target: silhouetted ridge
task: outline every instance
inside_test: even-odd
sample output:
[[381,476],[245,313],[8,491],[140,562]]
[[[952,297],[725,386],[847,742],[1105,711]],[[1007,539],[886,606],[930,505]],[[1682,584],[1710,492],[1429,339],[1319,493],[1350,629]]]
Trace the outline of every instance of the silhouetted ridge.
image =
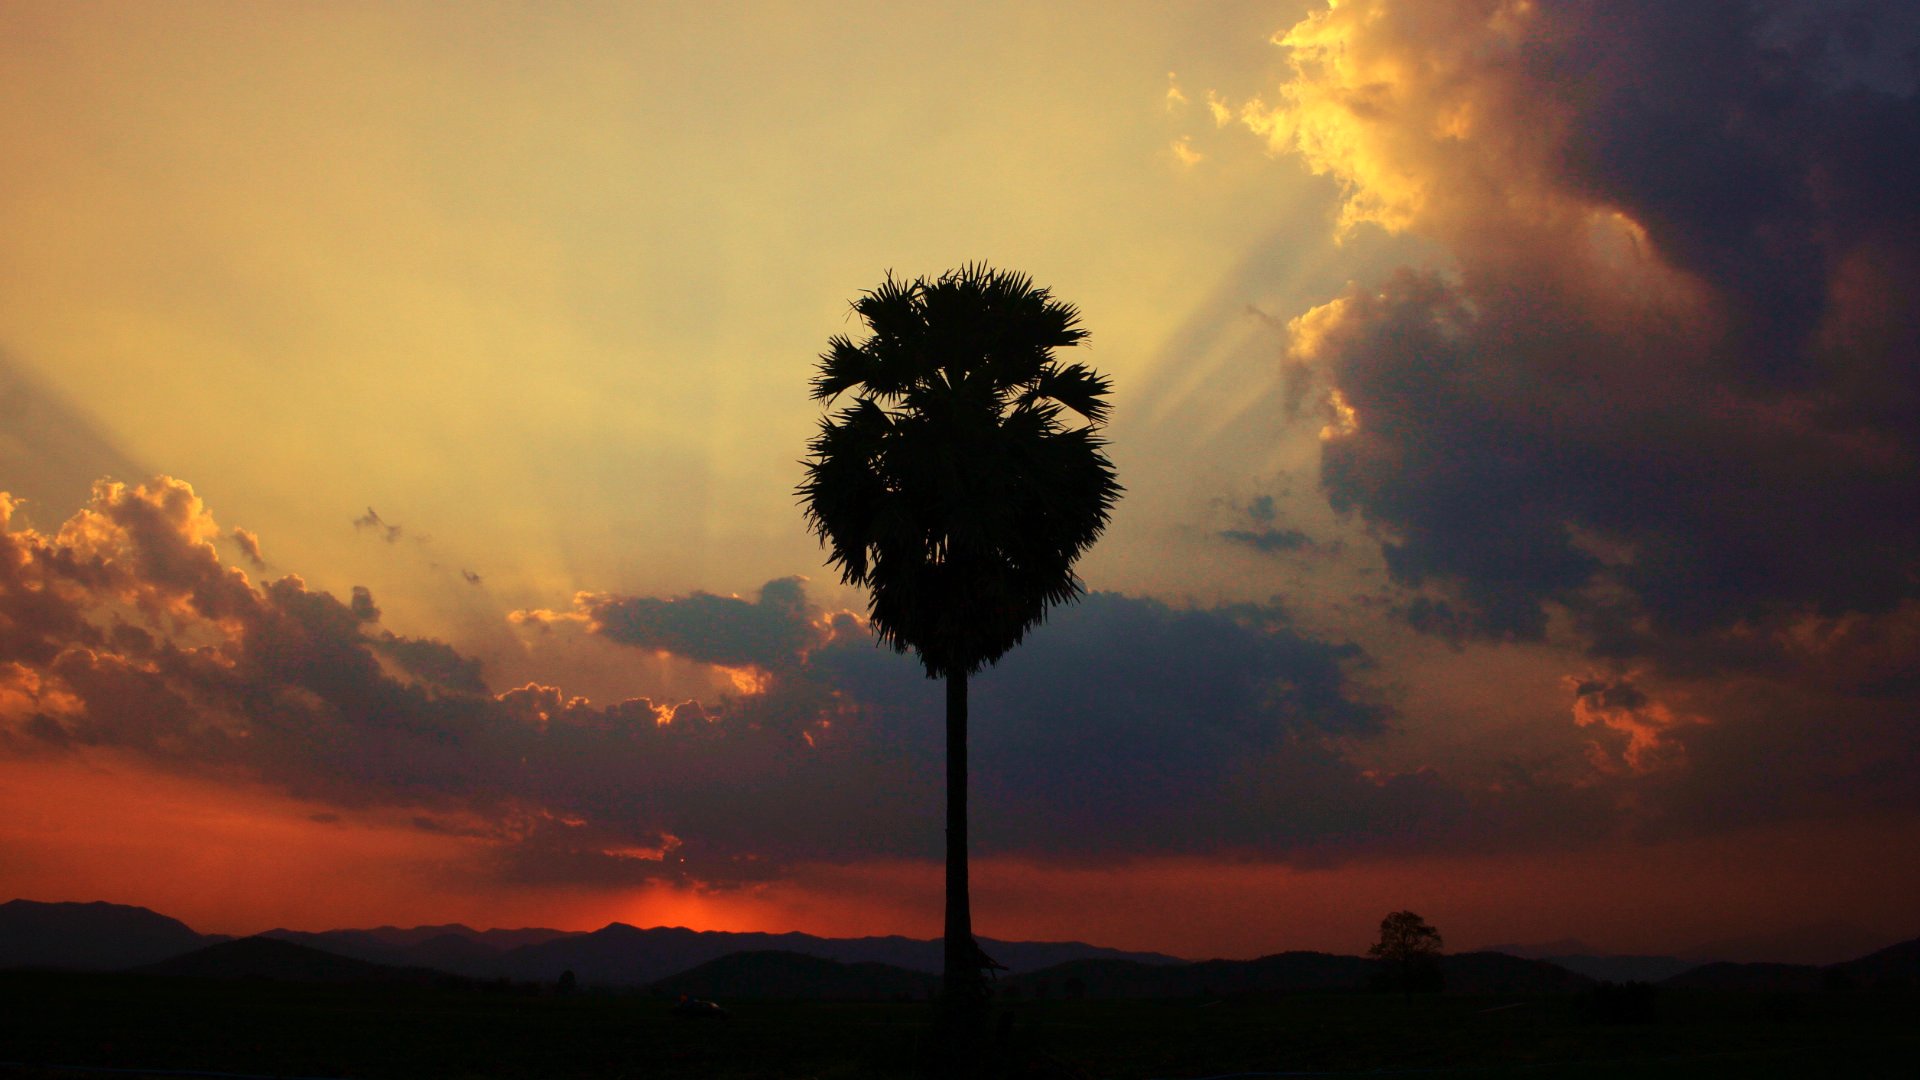
[[497,953],[523,946],[539,944],[561,938],[581,935],[582,931],[567,931],[545,928],[492,929],[478,930],[463,924],[456,923],[405,928],[388,925],[362,930],[324,931],[322,936],[342,933],[363,935],[376,941],[405,950],[412,950],[433,941],[449,938],[469,940]]
[[1661,986],[1682,989],[1784,993],[1812,992],[1822,989],[1825,984],[1823,969],[1811,965],[1719,962],[1697,967],[1665,980]]
[[1549,962],[1596,980],[1618,983],[1637,982],[1654,983],[1662,981],[1696,967],[1696,963],[1666,955],[1568,955],[1543,957]]
[[1831,966],[1828,970],[1837,975],[1836,985],[1843,986],[1902,988],[1920,986],[1920,938],[1890,946],[1854,960]]
[[711,999],[805,999],[850,1001],[923,1000],[935,993],[940,985],[938,976],[874,962],[845,963],[786,951],[760,951],[731,954],[654,983],[651,988],[655,993]]
[[[1293,950],[1248,961],[1219,960],[1164,966],[1112,960],[1080,960],[999,980],[1002,988],[1024,997],[1152,998],[1217,997],[1289,993],[1362,991],[1373,985],[1382,969],[1380,961],[1362,957]],[[1565,993],[1591,986],[1593,980],[1546,962],[1486,952],[1445,955],[1439,961],[1447,991],[1463,993]]]
[[1542,960],[1591,979],[1618,983],[1635,982],[1658,982],[1699,966],[1701,959],[1690,960],[1671,955],[1633,954],[1611,954],[1603,952],[1576,937],[1537,944],[1506,944],[1488,945],[1477,951],[1502,954],[1525,959]]
[[133,969],[139,973],[215,979],[259,979],[294,982],[351,983],[430,983],[446,978],[445,973],[423,969],[374,964],[273,937],[262,935],[223,942],[163,961]]
[[512,948],[583,936],[581,932],[535,929],[477,931],[459,924],[402,929],[385,925],[371,930],[340,929],[317,932],[296,931],[282,928],[266,931],[263,935],[372,963],[405,967],[427,967],[474,978],[489,979],[503,977],[509,972],[505,957]]
[[474,936],[449,933],[419,941],[404,950],[405,963],[410,966],[421,966],[481,978],[503,977],[506,971],[502,950],[490,946]]
[[1378,964],[1365,958],[1295,950],[1247,961],[1212,960],[1181,965],[1150,965],[1127,960],[1091,959],[1067,962],[1044,970],[1000,979],[1000,986],[1031,997],[1150,998],[1236,995],[1361,989]]
[[[510,978],[545,982],[558,978],[562,971],[573,970],[580,981],[593,985],[644,985],[737,952],[789,952],[850,964],[879,963],[911,971],[936,972],[941,968],[941,942],[895,936],[835,939],[794,932],[774,934],[692,930],[676,927],[641,929],[622,923],[613,923],[594,932],[511,950],[501,960]],[[980,938],[982,947],[1011,972],[1035,969],[1067,958],[1093,956],[1126,959],[1146,964],[1176,965],[1183,962],[1160,954],[1121,952],[1073,942],[1007,942]]]
[[1662,985],[1685,989],[1752,991],[1776,993],[1797,993],[1821,990],[1897,990],[1920,986],[1920,938],[1889,946],[1852,960],[1821,966],[1799,964],[1718,962],[1693,968],[1664,981]]
[[407,949],[383,940],[368,931],[356,930],[333,930],[321,932],[298,931],[284,928],[275,928],[261,933],[256,937],[282,941],[372,964],[405,966]]
[[149,963],[197,949],[226,937],[200,935],[180,921],[140,907],[107,903],[40,902],[18,899],[0,905],[0,968],[44,967],[90,970],[113,970]]
[[1549,961],[1518,957],[1491,951],[1446,954],[1439,959],[1446,992],[1473,994],[1529,994],[1574,992],[1593,985],[1594,978]]
[[1605,955],[1582,939],[1574,938],[1562,938],[1551,942],[1527,944],[1517,943],[1504,943],[1484,945],[1473,951],[1494,952],[1520,958],[1552,961],[1555,956],[1598,956]]

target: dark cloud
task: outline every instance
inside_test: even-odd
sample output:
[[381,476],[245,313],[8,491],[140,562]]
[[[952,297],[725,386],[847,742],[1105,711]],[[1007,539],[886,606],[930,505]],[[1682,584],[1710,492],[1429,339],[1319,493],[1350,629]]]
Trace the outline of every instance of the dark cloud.
[[265,569],[266,565],[261,550],[257,535],[245,528],[235,527],[228,532],[230,539],[252,566],[258,569]]
[[1279,527],[1275,525],[1279,513],[1275,497],[1269,493],[1253,497],[1239,512],[1246,526],[1221,530],[1216,534],[1222,539],[1266,554],[1278,554],[1316,548],[1314,541],[1305,533],[1297,529]]
[[[589,631],[621,644],[669,652],[688,659],[717,665],[773,667],[788,661],[810,643],[816,632],[809,620],[801,578],[788,578],[767,583],[754,601],[702,592],[671,598],[640,597],[585,593],[576,596],[573,616],[584,617]],[[571,616],[544,612],[520,612],[523,621],[543,622]]]
[[[1348,293],[1294,321],[1293,363],[1310,363],[1338,391],[1323,457],[1322,483],[1335,508],[1361,516],[1380,538],[1393,579],[1427,598],[1407,608],[1419,626],[1450,634],[1538,640],[1555,609],[1572,611],[1599,656],[1650,657],[1700,670],[1771,663],[1778,653],[1752,639],[1808,615],[1885,615],[1920,593],[1920,483],[1920,165],[1920,98],[1835,77],[1853,42],[1888,9],[1622,3],[1545,3],[1489,21],[1456,4],[1410,5],[1373,0],[1319,16],[1326,52],[1306,43],[1278,134],[1350,184],[1349,216],[1419,233],[1443,243],[1458,265],[1448,275],[1407,271]],[[1370,91],[1375,108],[1348,111],[1347,71],[1397,71]],[[1369,64],[1337,66],[1332,55],[1369,56]],[[1312,131],[1338,129],[1343,139],[1310,141]]]
[[483,695],[487,690],[479,660],[462,654],[446,643],[427,639],[407,638],[383,632],[379,637],[369,639],[368,645],[408,675],[444,689]]
[[982,843],[988,849],[1111,854],[1131,851],[1244,849],[1284,852],[1325,842],[1334,821],[1372,813],[1373,788],[1340,753],[1341,742],[1380,733],[1390,714],[1358,691],[1351,677],[1367,660],[1357,647],[1324,642],[1293,629],[1279,608],[1174,609],[1155,601],[1098,592],[1057,613],[1030,641],[976,681],[973,705]]
[[1261,528],[1257,529],[1234,529],[1224,530],[1219,533],[1221,538],[1267,553],[1296,551],[1311,546],[1312,541],[1307,535],[1296,529]]
[[1359,284],[1291,319],[1277,417],[1321,425],[1320,483],[1331,505],[1377,540],[1394,587],[1390,605],[1414,627],[1465,648],[1477,641],[1546,642],[1578,649],[1565,710],[1540,713],[1585,746],[1507,764],[1492,793],[1461,788],[1460,828],[1487,845],[1530,843],[1527,819],[1576,834],[1695,835],[1763,823],[1920,812],[1909,779],[1920,765],[1920,513],[1920,370],[1920,22],[1909,5],[1554,3],[1491,6],[1472,0],[1356,0],[1319,12],[1282,35],[1295,67],[1276,105],[1251,105],[1249,125],[1343,186],[1342,230],[1373,227],[1419,236],[1450,258],[1444,271],[1405,269]]

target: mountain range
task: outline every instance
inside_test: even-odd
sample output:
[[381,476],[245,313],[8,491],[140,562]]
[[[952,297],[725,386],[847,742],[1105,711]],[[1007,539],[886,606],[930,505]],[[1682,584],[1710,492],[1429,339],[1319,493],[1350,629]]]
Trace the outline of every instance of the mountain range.
[[[478,931],[460,924],[304,932],[281,929],[242,939],[196,934],[186,924],[143,908],[103,903],[44,903],[16,900],[0,905],[0,969],[137,970],[155,974],[316,982],[430,982],[455,977],[557,985],[568,971],[579,986],[650,987],[656,992],[733,997],[817,997],[878,1000],[925,997],[937,985],[942,943],[896,936],[837,939],[798,934],[737,933],[611,924],[594,932],[530,929]],[[1379,963],[1365,958],[1296,950],[1247,961],[1186,961],[1162,954],[1129,952],[1074,942],[1010,942],[982,939],[983,948],[1007,967],[999,983],[1008,995],[1156,998],[1362,989],[1378,974]],[[1452,992],[1496,994],[1575,992],[1601,981],[1647,981],[1678,989],[1802,991],[1920,985],[1920,938],[1835,964],[1737,963],[1688,964],[1679,958],[1571,955],[1568,962],[1491,950],[1451,954],[1440,958],[1446,986]],[[1515,950],[1557,950],[1579,942],[1558,942]],[[1655,975],[1633,974],[1677,965],[1684,969]],[[1592,970],[1612,963],[1616,975]]]
[[1574,937],[1540,944],[1491,944],[1481,950],[1547,961],[1598,980],[1658,982],[1707,964],[1728,963],[1822,967],[1866,955],[1885,943],[1885,937],[1850,922],[1827,921],[1799,925],[1771,933],[1718,939],[1675,954],[1610,954]]
[[[616,922],[592,932],[545,929],[477,930],[458,924],[409,928],[344,929],[315,932],[275,929],[257,935],[380,966],[429,969],[477,979],[552,982],[570,970],[582,985],[642,986],[734,953],[780,951],[849,964],[876,963],[929,974],[941,970],[942,942],[895,936],[838,939],[798,933],[738,933],[667,927],[643,929]],[[0,905],[0,968],[41,967],[112,971],[143,966],[229,940],[225,935],[198,935],[183,923],[143,908],[103,903],[45,903],[17,899]],[[1185,963],[1165,954],[1109,949],[1078,942],[1013,942],[981,938],[981,947],[1011,973],[1036,970],[1071,960],[1098,958],[1156,965]]]

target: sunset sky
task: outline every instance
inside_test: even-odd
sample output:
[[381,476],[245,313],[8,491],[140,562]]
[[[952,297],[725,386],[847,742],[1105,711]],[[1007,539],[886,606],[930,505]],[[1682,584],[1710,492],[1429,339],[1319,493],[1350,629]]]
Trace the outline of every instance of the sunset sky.
[[912,661],[880,650],[796,509],[814,362],[862,289],[979,260],[1022,271],[1080,309],[1091,340],[1075,354],[1114,380],[1110,452],[1128,492],[1080,573],[1089,591],[974,684],[975,922],[978,933],[1240,958],[1297,947],[1360,952],[1387,910],[1418,910],[1456,947],[1577,937],[1605,951],[1652,952],[1836,921],[1882,943],[1920,935],[1920,20],[1910,4],[1451,0],[1225,3],[159,4],[3,2],[0,12],[0,681],[0,896],[152,906],[205,932],[451,922],[592,929],[608,923],[935,937],[940,929],[942,695]]

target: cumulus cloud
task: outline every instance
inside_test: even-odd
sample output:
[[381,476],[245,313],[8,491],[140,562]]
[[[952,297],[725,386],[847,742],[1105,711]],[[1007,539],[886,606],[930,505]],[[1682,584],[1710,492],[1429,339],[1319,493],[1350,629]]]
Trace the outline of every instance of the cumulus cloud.
[[[1360,516],[1380,538],[1393,579],[1424,597],[1407,609],[1423,627],[1458,635],[1539,640],[1555,611],[1571,612],[1595,654],[1709,668],[1771,662],[1753,643],[1808,617],[1884,616],[1920,595],[1920,517],[1897,509],[1920,503],[1920,203],[1920,109],[1910,84],[1892,90],[1835,77],[1836,43],[1859,27],[1821,11],[1763,5],[1357,0],[1315,14],[1279,36],[1293,71],[1275,99],[1242,109],[1246,124],[1342,186],[1341,228],[1384,227],[1437,240],[1456,260],[1449,273],[1407,271],[1349,291],[1293,319],[1290,360],[1325,387],[1322,482],[1335,508]],[[1874,20],[1876,7],[1862,4],[1845,18]]]
[[[138,486],[98,483],[88,506],[51,534],[22,529],[0,533],[0,746],[10,753],[81,752],[97,746],[137,754],[162,767],[219,776],[242,774],[342,808],[409,807],[428,815],[475,818],[507,843],[513,822],[572,797],[525,781],[531,762],[553,762],[551,729],[529,722],[511,699],[487,692],[477,662],[438,642],[401,637],[378,627],[379,607],[363,588],[346,604],[289,576],[256,588],[238,570],[221,564],[213,541],[223,533],[190,485],[164,477]],[[592,752],[616,760],[628,744],[621,728],[644,712],[643,734],[655,728],[652,713],[628,703],[600,712],[595,729],[607,743]],[[12,500],[0,496],[0,523],[10,524]],[[570,770],[562,763],[552,767],[558,784]]]

